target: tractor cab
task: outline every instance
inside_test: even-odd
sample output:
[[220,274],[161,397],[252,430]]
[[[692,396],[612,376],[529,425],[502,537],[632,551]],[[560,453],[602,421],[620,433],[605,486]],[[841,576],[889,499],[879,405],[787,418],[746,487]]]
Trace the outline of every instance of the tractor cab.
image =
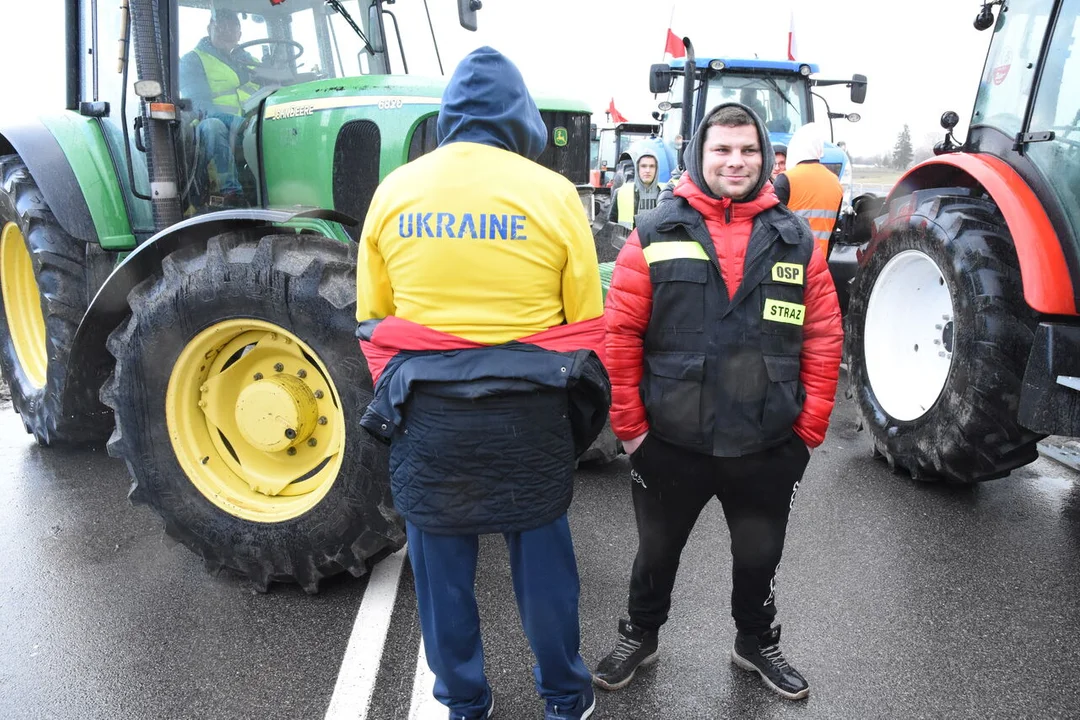
[[658,138],[661,131],[661,125],[653,123],[639,123],[621,122],[594,130],[594,149],[591,161],[591,183],[598,188],[611,187],[616,175],[621,171],[625,172],[625,168],[620,168],[620,164],[629,159],[628,149],[637,141]]
[[[146,237],[174,221],[223,209],[305,205],[335,207],[330,186],[337,180],[339,193],[350,193],[363,184],[362,199],[343,208],[358,218],[382,176],[400,164],[436,147],[434,121],[446,79],[412,74],[409,63],[419,52],[438,60],[438,45],[404,44],[397,20],[421,5],[391,12],[389,0],[184,0],[153,4],[148,11],[160,35],[158,80],[146,82],[148,57],[136,53],[138,27],[119,6],[69,0],[80,45],[77,80],[69,86],[68,107],[100,120],[122,181],[127,214],[133,219],[135,237]],[[589,108],[579,100],[536,98],[550,134],[547,148],[538,161],[584,188],[589,184]],[[170,212],[168,222],[153,219],[151,205],[162,199],[147,171],[153,167],[175,185],[178,208]],[[350,184],[335,174],[335,146],[342,159],[355,160],[358,154],[370,155],[354,173],[367,176]],[[459,0],[459,20],[466,29],[475,28],[477,2]],[[292,168],[283,169],[290,186],[270,186],[286,155]],[[352,134],[340,135],[341,124],[362,114],[369,125],[351,125]],[[311,182],[296,183],[293,168],[302,175],[314,175],[313,160],[321,170]],[[125,28],[120,45],[123,57],[117,58],[117,28]],[[149,158],[175,148],[175,158]],[[172,135],[172,142],[154,136]],[[144,99],[151,110],[141,112]]]
[[[822,80],[811,77],[819,70],[816,65],[801,62],[726,58],[694,58],[691,46],[688,54],[689,62],[680,58],[671,64],[652,65],[649,90],[657,94],[667,94],[656,116],[663,122],[663,148],[673,167],[678,162],[684,142],[703,119],[707,109],[726,102],[739,102],[753,109],[765,124],[773,144],[787,144],[796,129],[815,120],[812,97],[818,97],[828,105],[824,98],[814,91],[814,87],[841,84],[851,86],[851,102],[860,103],[865,99],[866,77],[857,74],[850,80]],[[850,205],[852,182],[850,160],[842,149],[830,141],[821,162],[838,176],[845,189],[845,205]],[[830,110],[828,116],[831,139],[833,118],[843,118],[853,122],[860,120],[860,115],[835,113]],[[687,92],[688,77],[692,84]]]
[[995,14],[992,2],[985,5],[975,21],[976,30],[994,29],[972,115],[968,137],[962,149],[950,134],[959,119],[953,112],[942,120],[950,135],[935,150],[942,156],[961,149],[971,153],[985,153],[1005,161],[1036,191],[1047,211],[1075,278],[1080,276],[1080,0],[1010,0]]

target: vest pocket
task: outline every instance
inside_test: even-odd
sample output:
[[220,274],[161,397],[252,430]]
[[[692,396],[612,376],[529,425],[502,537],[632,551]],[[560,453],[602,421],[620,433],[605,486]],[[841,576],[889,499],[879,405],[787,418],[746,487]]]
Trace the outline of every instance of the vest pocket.
[[710,269],[708,260],[680,258],[660,261],[650,265],[650,277],[653,288],[653,304],[654,314],[650,321],[650,330],[655,332],[686,331],[701,332],[704,328],[705,291]]
[[766,439],[781,436],[789,432],[795,420],[801,412],[806,393],[799,383],[801,365],[799,356],[763,355],[769,381],[761,421],[763,434]]
[[701,445],[705,434],[703,426],[703,387],[705,355],[701,353],[646,353],[645,358],[646,373],[641,384],[642,397],[651,429],[655,429],[659,437],[677,444]]

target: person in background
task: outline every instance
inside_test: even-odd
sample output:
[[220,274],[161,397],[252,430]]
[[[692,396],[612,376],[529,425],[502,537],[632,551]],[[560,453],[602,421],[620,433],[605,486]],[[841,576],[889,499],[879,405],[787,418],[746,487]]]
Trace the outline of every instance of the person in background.
[[775,162],[771,177],[774,182],[777,176],[786,171],[787,150],[787,146],[782,144],[777,144],[773,146],[774,150]]
[[829,242],[835,228],[843,200],[843,187],[837,175],[819,162],[824,154],[825,139],[821,128],[815,123],[809,123],[795,131],[788,147],[787,170],[775,178],[774,185],[777,198],[797,215],[807,221],[822,255],[828,259]]
[[631,147],[631,152],[635,155],[634,162],[635,171],[633,181],[624,183],[616,190],[615,199],[611,204],[609,215],[609,221],[618,223],[632,230],[639,214],[655,208],[662,188],[657,179],[658,165],[656,156],[649,150],[639,152]]

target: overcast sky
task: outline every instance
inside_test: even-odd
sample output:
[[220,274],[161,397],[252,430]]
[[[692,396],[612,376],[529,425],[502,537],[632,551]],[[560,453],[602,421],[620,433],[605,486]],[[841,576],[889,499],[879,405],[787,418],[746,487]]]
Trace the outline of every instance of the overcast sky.
[[[906,0],[900,4],[854,0],[653,0],[483,0],[478,32],[470,33],[457,24],[456,1],[428,0],[447,74],[470,49],[489,44],[517,62],[532,90],[580,98],[594,107],[594,121],[601,122],[610,97],[628,119],[648,122],[657,100],[647,90],[649,64],[661,61],[668,22],[677,35],[689,35],[699,57],[719,55],[784,59],[791,11],[794,7],[798,59],[819,64],[822,78],[849,78],[853,72],[865,74],[869,80],[867,100],[862,106],[852,105],[844,88],[822,88],[834,111],[859,111],[863,120],[856,125],[837,120],[836,137],[846,141],[852,154],[876,154],[890,149],[903,123],[910,124],[916,146],[929,134],[942,136],[937,120],[945,109],[957,110],[962,119],[960,134],[969,117],[991,31],[976,32],[971,24],[981,4],[978,0]],[[59,107],[63,97],[63,21],[61,0],[0,0],[0,27],[8,29],[0,46],[0,113]],[[400,22],[412,73],[438,74],[422,0],[400,0],[392,7]],[[356,8],[356,0],[347,0],[347,7]]]

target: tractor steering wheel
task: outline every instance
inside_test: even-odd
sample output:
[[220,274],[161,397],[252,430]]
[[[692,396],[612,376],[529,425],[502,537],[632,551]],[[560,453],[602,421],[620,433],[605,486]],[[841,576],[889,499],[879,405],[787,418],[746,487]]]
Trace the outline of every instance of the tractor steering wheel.
[[304,48],[299,42],[288,39],[280,39],[265,38],[261,39],[257,39],[238,44],[234,50],[246,50],[246,48],[261,45],[283,45],[291,48],[296,52],[287,59],[294,62],[302,56],[304,52]]

